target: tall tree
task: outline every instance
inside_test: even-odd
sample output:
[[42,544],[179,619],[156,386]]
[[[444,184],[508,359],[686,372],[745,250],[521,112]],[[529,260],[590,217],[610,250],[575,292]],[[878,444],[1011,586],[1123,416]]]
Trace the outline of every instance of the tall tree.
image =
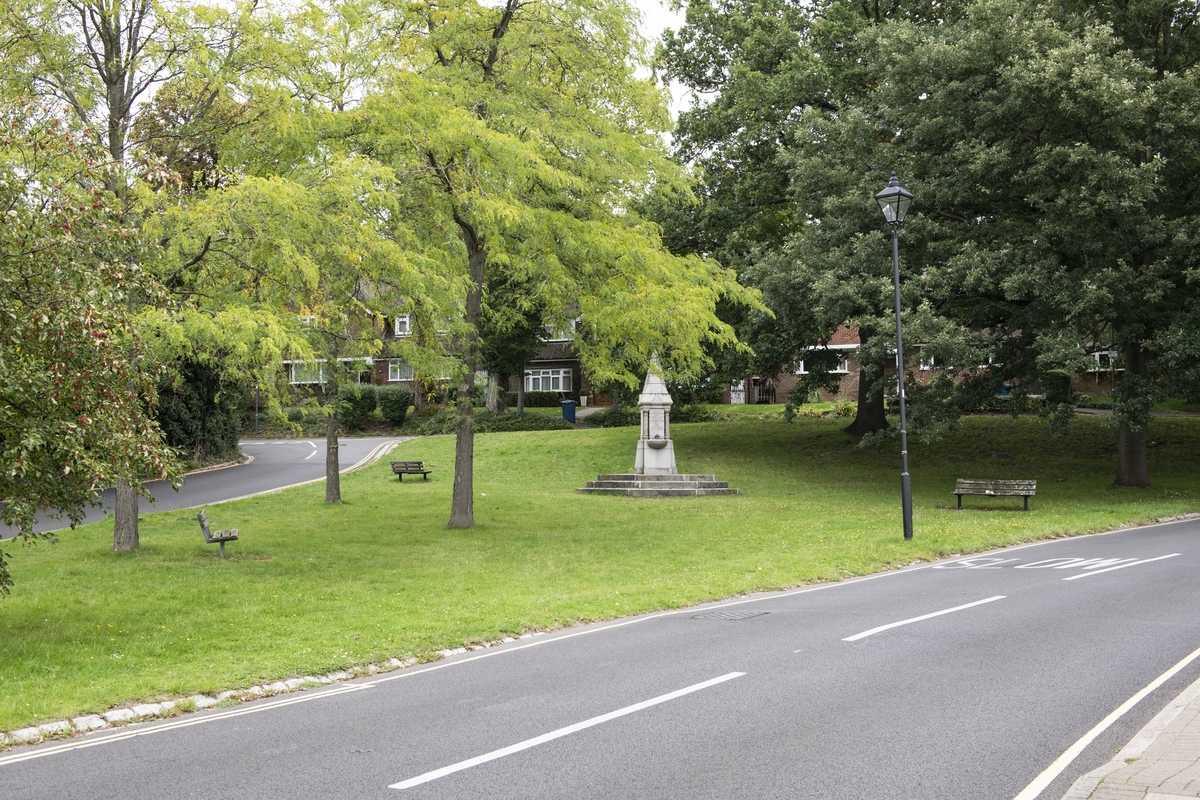
[[[861,151],[853,160],[800,173],[822,142],[820,129],[842,120],[877,81],[859,36],[894,19],[940,23],[957,15],[958,4],[904,1],[873,4],[840,0],[812,3],[795,0],[694,0],[688,3],[684,28],[666,33],[659,56],[661,67],[693,92],[699,102],[681,114],[675,137],[678,157],[700,169],[702,203],[695,214],[673,219],[687,228],[704,232],[687,243],[698,252],[711,252],[739,269],[746,283],[761,289],[773,315],[749,314],[738,329],[758,355],[749,365],[756,372],[772,374],[804,364],[808,372],[788,401],[801,404],[814,388],[830,386],[838,359],[824,347],[842,324],[859,330],[859,403],[849,431],[862,434],[886,429],[882,375],[891,362],[887,320],[891,299],[880,284],[891,272],[886,258],[879,258],[874,240],[857,253],[828,251],[841,244],[850,229],[864,236],[880,227],[860,200],[884,185],[890,168],[866,169],[870,157]],[[827,201],[838,191],[851,191],[851,204],[832,208]],[[837,186],[825,184],[824,168],[833,168]]]
[[681,173],[664,155],[658,134],[668,123],[660,90],[633,74],[643,48],[636,32],[637,16],[630,3],[577,0],[511,0],[495,6],[469,0],[450,0],[410,5],[409,64],[389,75],[385,91],[365,101],[362,148],[391,165],[405,180],[405,205],[413,211],[425,255],[462,279],[460,317],[447,325],[461,356],[455,476],[450,527],[473,526],[473,399],[475,375],[482,365],[480,335],[487,281],[494,271],[537,286],[541,301],[550,309],[579,308],[584,334],[576,339],[585,365],[597,380],[638,380],[615,354],[620,347],[643,367],[655,349],[680,373],[695,372],[703,364],[705,341],[734,344],[733,332],[712,311],[721,297],[749,300],[731,273],[697,257],[674,258],[662,247],[658,229],[635,212],[635,200],[658,182],[674,191],[685,190]]
[[1200,161],[1196,140],[1200,106],[1196,76],[1198,12],[1193,6],[1154,2],[1086,5],[1078,9],[997,0],[974,3],[963,23],[937,31],[900,26],[879,36],[886,69],[902,79],[878,90],[879,128],[899,132],[890,144],[924,184],[928,212],[918,232],[931,258],[923,275],[933,299],[978,329],[984,325],[1013,360],[999,367],[1048,381],[1080,369],[1087,351],[1114,334],[1125,368],[1113,421],[1118,429],[1117,485],[1149,486],[1146,433],[1153,396],[1169,369],[1193,367],[1196,356],[1174,346],[1200,308],[1193,240],[1200,213],[1193,177]]
[[[131,133],[136,107],[150,98],[157,86],[179,74],[186,54],[203,42],[202,31],[193,21],[205,16],[201,8],[189,9],[187,14],[150,0],[33,0],[29,3],[8,5],[0,22],[6,58],[13,79],[75,116],[81,129],[108,153],[110,164],[105,184],[124,206],[128,225],[137,227],[141,221],[133,188],[144,173],[131,150]],[[114,531],[114,551],[138,548],[137,496],[141,491],[139,477],[130,474],[117,480]],[[144,299],[132,293],[126,297],[132,313]]]
[[[0,209],[5,221],[0,228],[0,518],[30,542],[38,510],[67,515],[73,524],[81,519],[84,507],[96,501],[95,488],[126,474],[158,479],[171,476],[172,455],[146,413],[145,401],[153,399],[155,375],[139,359],[146,352],[128,312],[127,296],[152,292],[155,286],[131,255],[140,247],[138,232],[125,226],[124,210],[105,186],[110,169],[103,154],[90,143],[65,130],[59,118],[34,102],[0,104]],[[12,581],[0,552],[0,594],[6,594]]]

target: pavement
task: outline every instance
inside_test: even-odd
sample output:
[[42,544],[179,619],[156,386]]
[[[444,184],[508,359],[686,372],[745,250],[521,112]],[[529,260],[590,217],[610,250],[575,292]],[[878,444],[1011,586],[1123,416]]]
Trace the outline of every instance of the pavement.
[[1200,798],[1200,679],[1171,702],[1155,717],[1108,763],[1079,778],[1064,796],[1062,800],[1182,800],[1186,798]]

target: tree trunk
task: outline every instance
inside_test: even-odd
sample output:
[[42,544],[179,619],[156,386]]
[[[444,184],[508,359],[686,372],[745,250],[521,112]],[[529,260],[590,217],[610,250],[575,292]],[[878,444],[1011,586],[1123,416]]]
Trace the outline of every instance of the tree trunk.
[[460,387],[456,404],[457,416],[454,477],[451,516],[447,525],[451,528],[474,527],[473,506],[473,449],[474,427],[472,402],[474,386],[474,372],[469,370]]
[[498,374],[494,372],[489,372],[487,382],[485,398],[485,409],[493,413],[498,413],[500,409],[500,388]]
[[326,490],[325,503],[341,503],[340,488],[338,421],[335,415],[326,417]]
[[1120,402],[1133,404],[1133,410],[1127,406],[1121,417],[1118,432],[1118,469],[1115,485],[1143,488],[1150,487],[1147,447],[1147,436],[1150,399],[1138,397],[1149,390],[1149,361],[1147,352],[1139,345],[1135,343],[1125,347],[1125,371],[1120,389]]
[[340,414],[340,401],[338,372],[340,349],[335,338],[332,345],[326,347],[328,364],[326,390],[331,394],[326,401],[332,405],[332,412],[326,418],[326,503],[341,503],[340,486],[339,443],[338,437]]
[[486,257],[482,241],[473,226],[456,210],[455,215],[468,255],[469,284],[464,319],[467,325],[464,346],[464,359],[465,373],[456,402],[457,414],[455,464],[451,514],[448,527],[453,528],[473,527],[473,443],[474,431],[473,406],[475,374],[480,364],[479,328],[481,319],[484,272]]
[[[886,417],[886,403],[882,385],[875,389],[882,378],[872,378],[864,368],[860,359],[859,366],[858,395],[855,420],[845,430],[849,433],[860,436],[888,429]],[[865,345],[871,335],[859,329],[860,345]]]
[[114,526],[113,551],[118,552],[136,550],[140,547],[138,521],[138,496],[134,487],[124,479],[120,479],[116,487],[114,507]]
[[517,398],[517,413],[521,415],[524,411],[525,401],[525,382],[524,380],[525,366],[522,362],[520,366],[520,371],[518,383]]

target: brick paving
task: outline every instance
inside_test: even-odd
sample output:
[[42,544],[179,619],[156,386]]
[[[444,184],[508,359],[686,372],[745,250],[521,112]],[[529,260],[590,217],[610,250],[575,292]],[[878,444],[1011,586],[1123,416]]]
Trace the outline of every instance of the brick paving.
[[1200,798],[1200,681],[1197,681],[1165,708],[1122,749],[1111,762],[1079,778],[1062,800],[1180,800]]

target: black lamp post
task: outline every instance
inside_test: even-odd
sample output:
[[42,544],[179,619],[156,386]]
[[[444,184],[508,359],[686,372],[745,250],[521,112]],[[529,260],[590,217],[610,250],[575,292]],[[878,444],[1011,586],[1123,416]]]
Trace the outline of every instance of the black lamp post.
[[901,485],[904,540],[911,540],[913,536],[911,483],[908,464],[905,397],[904,392],[904,360],[903,353],[898,245],[898,228],[903,221],[913,198],[912,194],[899,185],[897,175],[893,172],[889,185],[874,196],[877,201],[892,232],[893,256],[893,275],[897,346],[896,351],[902,464]]

